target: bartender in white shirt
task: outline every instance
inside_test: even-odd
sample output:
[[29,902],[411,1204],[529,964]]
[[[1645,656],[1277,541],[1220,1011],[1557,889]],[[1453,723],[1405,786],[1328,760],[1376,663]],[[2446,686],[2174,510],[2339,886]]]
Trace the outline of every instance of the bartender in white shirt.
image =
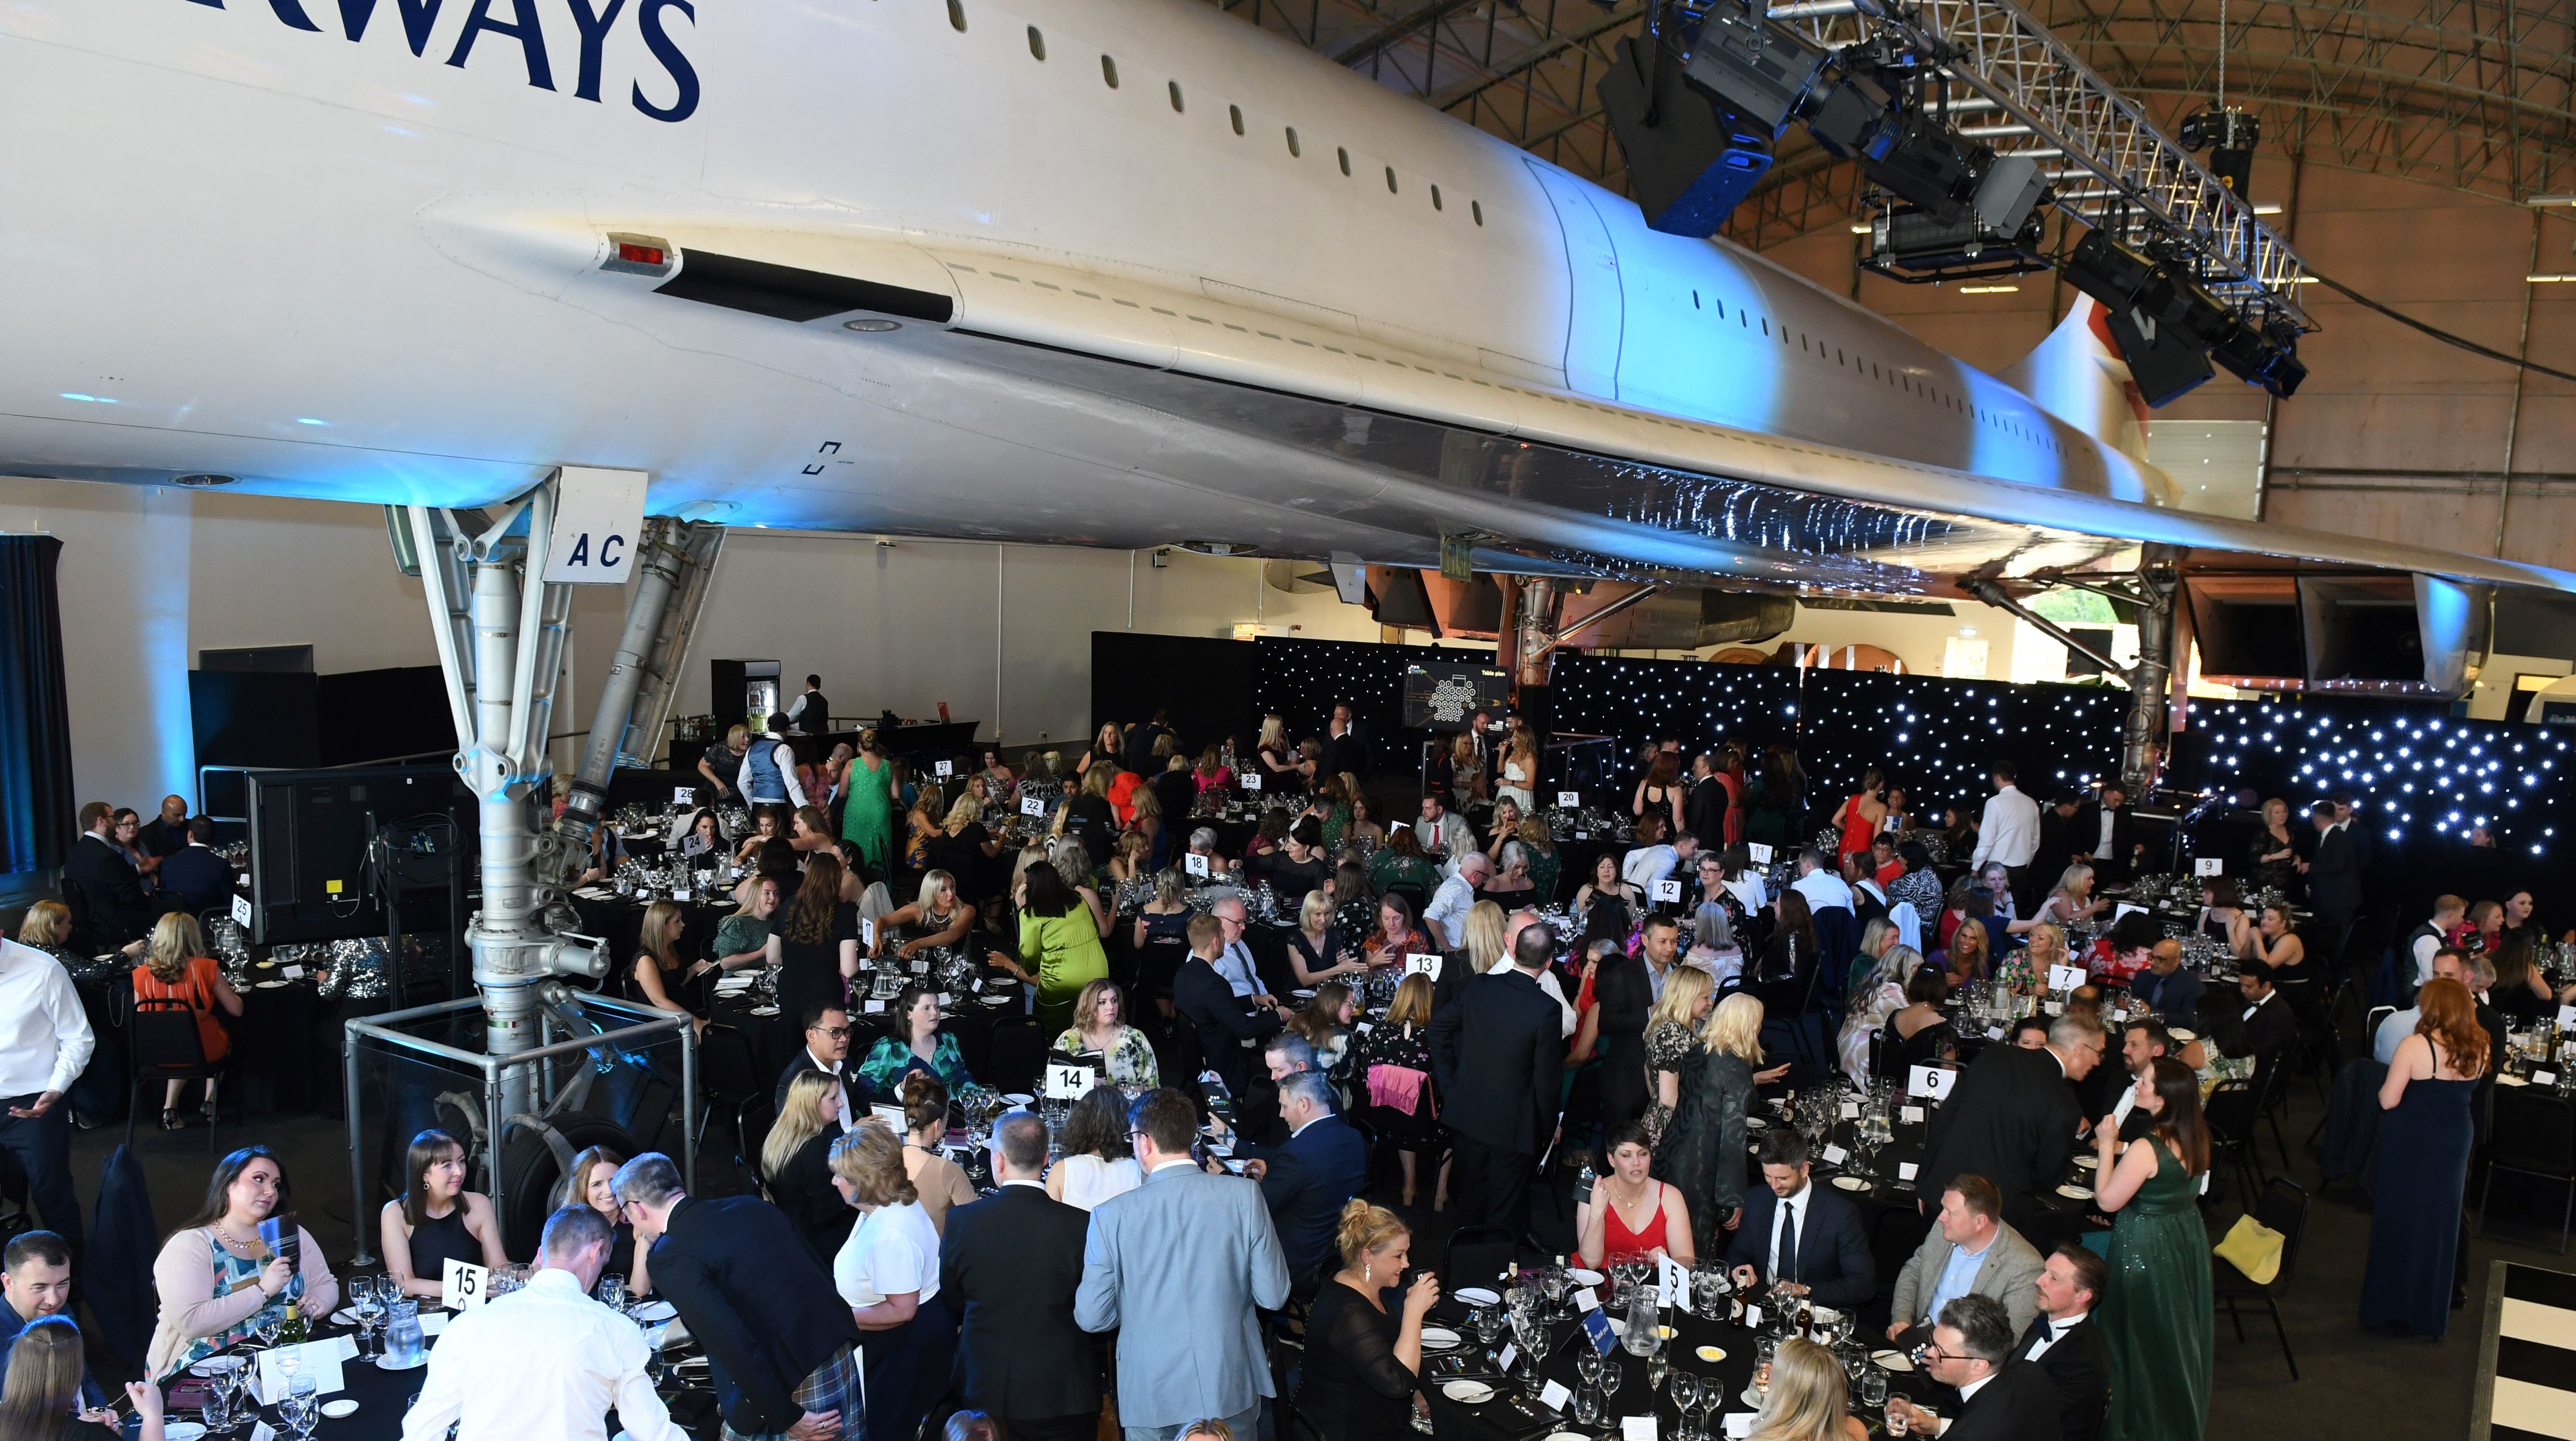
[[641,1327],[590,1296],[608,1254],[612,1234],[606,1221],[586,1204],[557,1209],[543,1229],[538,1270],[522,1288],[455,1316],[431,1351],[422,1390],[403,1419],[403,1441],[442,1441],[453,1423],[457,1441],[515,1441],[532,1436],[577,1441],[606,1441],[605,1414],[613,1408],[632,1441],[686,1441],[645,1372],[653,1348]]
[[1971,858],[1970,870],[1982,870],[1990,860],[2006,867],[2013,891],[2018,897],[2025,888],[2025,873],[2037,851],[2039,840],[2039,805],[2016,787],[2016,769],[2008,762],[1998,762],[1991,771],[1996,793],[1987,803],[1980,822],[1979,842]]

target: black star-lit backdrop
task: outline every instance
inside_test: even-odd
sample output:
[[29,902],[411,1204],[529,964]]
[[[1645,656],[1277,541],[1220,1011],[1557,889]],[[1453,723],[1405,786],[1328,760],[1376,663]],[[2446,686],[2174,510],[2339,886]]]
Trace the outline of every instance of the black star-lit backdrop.
[[[1349,641],[1314,640],[1264,636],[1256,639],[1254,713],[1246,736],[1256,734],[1262,715],[1281,714],[1291,742],[1325,735],[1334,705],[1347,704],[1371,745],[1378,770],[1409,770],[1420,764],[1421,746],[1430,731],[1402,726],[1402,689],[1408,665],[1425,657],[1424,647]],[[1440,659],[1475,659],[1476,651],[1442,650]]]
[[1630,756],[1648,738],[1673,737],[1689,750],[1704,749],[1722,737],[1740,738],[1757,747],[1794,737],[1798,724],[1798,675],[1794,668],[1608,657],[1568,651],[1556,657],[1551,674],[1551,728],[1558,732],[1614,736],[1621,756]]
[[2567,736],[2552,727],[2459,719],[2444,705],[2298,695],[2276,699],[2192,703],[2188,728],[2177,740],[2171,782],[2184,788],[2285,799],[2298,826],[2309,804],[2337,791],[2351,795],[2375,842],[2400,847],[2465,842],[2472,828],[2484,826],[2494,834],[2499,849],[2527,857],[2545,857],[2553,850],[2556,823],[2576,796],[2576,758]]
[[1827,808],[1856,791],[1868,766],[1881,766],[1890,785],[1904,790],[1908,810],[1926,823],[1937,822],[1942,806],[1957,805],[1976,815],[1991,792],[1991,768],[2001,760],[2015,765],[2022,789],[2039,799],[2075,792],[2117,771],[2128,692],[2119,688],[2009,683],[1817,668],[1807,672],[1801,718],[1802,757],[1819,808]]

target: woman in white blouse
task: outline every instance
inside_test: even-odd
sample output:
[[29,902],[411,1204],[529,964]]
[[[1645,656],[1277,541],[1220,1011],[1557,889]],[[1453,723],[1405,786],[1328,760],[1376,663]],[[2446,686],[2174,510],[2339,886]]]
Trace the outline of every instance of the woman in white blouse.
[[1115,1085],[1102,1084],[1095,1086],[1073,1106],[1061,1132],[1062,1155],[1049,1169],[1044,1182],[1049,1197],[1087,1212],[1111,1197],[1138,1188],[1144,1178],[1129,1141],[1129,1107],[1122,1092]]
[[943,1389],[954,1359],[957,1326],[945,1303],[939,1300],[939,1236],[905,1170],[902,1140],[881,1120],[871,1119],[836,1141],[829,1156],[834,1186],[862,1217],[833,1259],[834,1282],[859,1327],[867,1399],[867,1441],[912,1441]]

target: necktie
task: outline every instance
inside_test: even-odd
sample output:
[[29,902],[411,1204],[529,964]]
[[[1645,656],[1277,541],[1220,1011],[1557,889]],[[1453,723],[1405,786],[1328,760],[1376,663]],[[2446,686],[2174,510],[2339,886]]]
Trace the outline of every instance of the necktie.
[[2043,1339],[2053,1343],[2056,1335],[2053,1322],[2043,1317],[2040,1323],[2043,1335]]
[[1783,1202],[1774,1275],[1774,1281],[1796,1280],[1797,1220],[1795,1209]]

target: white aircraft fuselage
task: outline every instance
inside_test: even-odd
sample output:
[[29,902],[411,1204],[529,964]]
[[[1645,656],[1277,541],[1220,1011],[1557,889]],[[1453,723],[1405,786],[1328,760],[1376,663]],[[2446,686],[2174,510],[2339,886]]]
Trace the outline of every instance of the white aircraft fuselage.
[[[1801,579],[1809,552],[1869,557],[1883,589],[1926,565],[2079,560],[2148,539],[2282,549],[2174,509],[2162,474],[1877,316],[1731,245],[1650,233],[1632,203],[1230,17],[1184,0],[833,0],[751,7],[694,0],[0,0],[0,472],[146,482],[214,472],[261,493],[466,507],[508,498],[567,462],[650,472],[650,508],[750,524],[1133,546],[1199,539],[1421,564],[1443,530],[1481,530],[1506,564]],[[658,293],[668,276],[615,272],[616,234],[667,242],[684,277],[695,255],[752,261],[940,302],[888,332],[847,329],[870,305],[782,317]],[[2294,537],[2285,551],[2411,567],[2428,553]],[[2454,574],[2558,584],[2555,574],[2454,559]]]

